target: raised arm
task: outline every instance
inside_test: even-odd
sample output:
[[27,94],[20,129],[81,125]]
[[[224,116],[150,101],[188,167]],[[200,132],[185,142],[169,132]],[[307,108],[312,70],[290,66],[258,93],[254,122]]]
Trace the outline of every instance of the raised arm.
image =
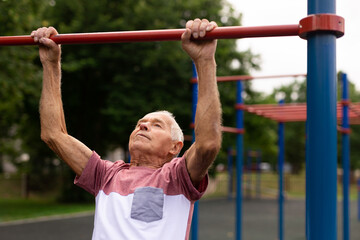
[[210,31],[217,26],[215,22],[210,22],[205,19],[196,19],[193,21],[188,21],[186,25],[186,30],[182,37],[182,43],[183,49],[187,52],[194,62],[198,73],[198,100],[195,119],[195,142],[190,148],[186,154],[187,168],[194,186],[197,186],[204,177],[215,158],[221,146],[221,141],[222,137],[221,130],[221,117],[222,113],[216,79],[216,68],[215,55],[217,40],[191,41],[190,37],[197,39],[205,36],[206,32]]
[[61,47],[48,38],[59,33],[54,28],[50,27],[51,28],[41,28],[31,33],[31,35],[34,39],[34,41],[39,43],[39,49],[40,59],[43,66],[43,83],[40,104],[41,138],[55,153],[69,165],[76,174],[80,176],[88,161],[92,154],[92,151],[79,141],[71,136],[67,133],[61,95],[61,66],[60,62],[61,54]]

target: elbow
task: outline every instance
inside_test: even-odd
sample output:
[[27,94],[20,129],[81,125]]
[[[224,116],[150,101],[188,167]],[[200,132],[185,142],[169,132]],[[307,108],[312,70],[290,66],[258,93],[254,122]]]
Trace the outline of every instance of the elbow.
[[202,144],[197,144],[197,151],[196,151],[203,159],[207,159],[213,161],[216,157],[220,150],[221,146],[221,140],[211,140],[206,142]]
[[46,143],[48,145],[52,144],[50,143],[53,142],[54,138],[55,138],[52,134],[46,133],[42,131],[40,136],[42,141]]
[[42,141],[46,143],[51,149],[52,147],[57,140],[57,139],[61,138],[60,137],[58,133],[49,132],[45,131],[41,131],[41,135],[40,136]]

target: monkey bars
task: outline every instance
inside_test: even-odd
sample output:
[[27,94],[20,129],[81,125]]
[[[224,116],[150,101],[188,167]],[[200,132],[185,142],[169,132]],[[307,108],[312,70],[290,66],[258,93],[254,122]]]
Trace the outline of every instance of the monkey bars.
[[[292,103],[294,104],[275,105],[277,104],[241,105],[236,105],[236,109],[243,109],[248,112],[279,122],[302,122],[306,121],[307,117],[307,108],[306,103]],[[360,124],[360,103],[347,103],[342,101],[337,103],[337,115],[336,117],[339,123],[341,123],[343,115],[342,112],[343,106],[347,104],[349,108],[349,116],[350,124]]]
[[[181,40],[181,36],[185,29],[169,29],[165,30],[154,30],[132,31],[105,32],[87,33],[58,34],[50,38],[58,44],[83,44],[106,43],[135,42],[160,41],[172,41]],[[206,35],[203,39],[232,39],[245,38],[264,37],[287,36],[299,36],[299,24],[294,24],[292,25],[255,26],[249,27],[238,26],[224,27],[218,27],[206,34]],[[37,45],[29,35],[25,35],[23,36],[4,36],[0,37],[0,46],[19,45]]]

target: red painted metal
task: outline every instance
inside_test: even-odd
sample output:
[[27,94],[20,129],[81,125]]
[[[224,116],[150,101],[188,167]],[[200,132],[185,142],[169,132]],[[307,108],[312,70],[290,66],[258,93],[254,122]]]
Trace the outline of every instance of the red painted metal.
[[300,21],[300,25],[299,36],[304,39],[306,39],[309,33],[316,32],[314,31],[319,31],[334,32],[337,38],[338,37],[342,37],[344,34],[344,26],[345,20],[341,17],[334,14],[313,14],[315,15],[310,15]]
[[350,100],[341,100],[342,105],[345,106],[349,106],[350,102]]
[[237,81],[244,81],[258,79],[269,79],[278,78],[297,77],[306,77],[306,74],[288,74],[286,75],[280,75],[262,76],[251,76],[247,75],[223,76],[218,76],[217,79],[218,82]]
[[[221,82],[238,81],[245,81],[259,79],[267,79],[280,78],[299,77],[306,77],[306,74],[288,74],[286,75],[280,75],[262,76],[258,76],[242,75],[224,76],[217,76],[217,82]],[[193,84],[198,82],[197,78],[191,78],[191,81],[189,81]]]
[[[228,127],[222,126],[221,129],[222,132],[234,133],[239,134],[244,134],[245,130],[243,129],[234,128],[232,127]],[[195,128],[194,127],[194,123],[191,123],[190,126],[191,129]]]
[[[294,103],[290,104],[280,105],[274,104],[270,104],[248,105],[242,105],[240,106],[236,105],[235,108],[242,108],[246,111],[263,117],[271,119],[278,122],[301,122],[306,121],[307,116],[306,110],[307,108],[305,103]],[[360,124],[360,103],[349,103],[349,112],[350,124]],[[339,102],[337,105],[337,116],[338,122],[342,122],[342,108],[344,104],[347,104],[347,102]]]
[[244,132],[244,129],[233,128],[231,127],[226,127],[222,126],[222,131],[224,132],[233,133],[240,134],[244,134],[245,130]]
[[351,129],[349,128],[344,128],[340,126],[337,126],[337,130],[341,133],[346,134],[350,134],[351,133]]
[[[181,36],[185,29],[170,29],[166,30],[155,30],[133,31],[106,32],[88,33],[59,34],[50,38],[59,44],[84,44],[107,43],[132,42],[163,41],[172,41],[181,40]],[[234,26],[228,27],[218,27],[207,34],[203,39],[235,39],[242,38],[265,37],[288,36],[298,36],[299,30],[299,24],[294,24],[292,25],[255,26],[251,27]],[[31,37],[29,35],[25,36],[4,36],[0,37],[0,45],[36,45]]]

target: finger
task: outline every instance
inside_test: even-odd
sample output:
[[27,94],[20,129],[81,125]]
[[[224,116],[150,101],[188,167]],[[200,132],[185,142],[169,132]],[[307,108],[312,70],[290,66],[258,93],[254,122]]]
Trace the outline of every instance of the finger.
[[201,24],[201,20],[198,18],[197,17],[194,21],[194,22],[191,29],[192,33],[192,35],[195,39],[199,37],[199,28]]
[[206,29],[208,24],[209,24],[209,21],[207,19],[203,19],[201,22],[200,26],[199,27],[199,35],[200,37],[204,37],[206,33]]
[[54,35],[57,35],[58,34],[57,30],[53,27],[50,27],[45,30],[45,35],[43,36],[48,38]]
[[182,34],[181,39],[183,42],[187,42],[190,41],[191,35],[191,30],[190,28],[186,28],[184,33]]
[[43,28],[38,28],[34,33],[34,41],[37,42],[44,36],[44,33],[46,29],[45,27],[41,27]]
[[189,20],[188,22],[187,20],[186,27],[187,28],[191,28],[193,24],[194,21],[193,20]]
[[50,39],[48,38],[42,37],[44,38],[39,39],[39,43],[46,47],[53,49],[57,48],[58,47],[56,43]]
[[206,30],[206,31],[210,31],[219,26],[217,24],[215,21],[212,21],[207,25]]
[[38,29],[31,32],[31,36],[34,40],[34,42],[38,42],[39,38],[39,33],[41,30],[40,29],[42,28],[38,28]]

